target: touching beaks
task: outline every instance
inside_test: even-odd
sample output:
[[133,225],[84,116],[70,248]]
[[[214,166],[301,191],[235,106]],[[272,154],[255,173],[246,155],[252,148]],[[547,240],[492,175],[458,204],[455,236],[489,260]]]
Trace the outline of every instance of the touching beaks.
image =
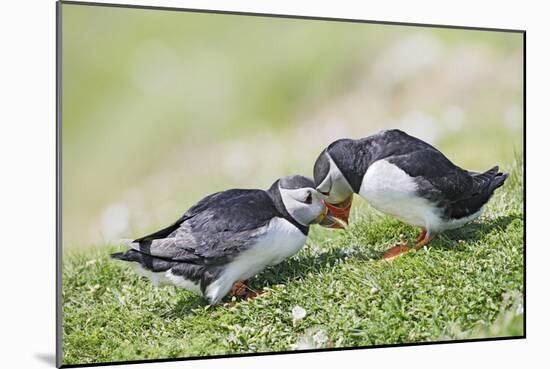
[[342,202],[338,204],[331,204],[326,201],[324,203],[328,211],[326,217],[319,224],[325,227],[330,228],[336,228],[340,229],[344,228],[348,225],[348,221],[352,205],[353,195],[352,195]]
[[329,214],[324,217],[324,219],[318,224],[320,225],[327,228],[340,229],[344,229],[346,228],[348,224],[344,221],[333,215]]
[[331,213],[329,209],[325,207],[324,211],[311,223],[313,224],[317,224],[327,228],[343,229],[347,227],[347,223],[343,221]]

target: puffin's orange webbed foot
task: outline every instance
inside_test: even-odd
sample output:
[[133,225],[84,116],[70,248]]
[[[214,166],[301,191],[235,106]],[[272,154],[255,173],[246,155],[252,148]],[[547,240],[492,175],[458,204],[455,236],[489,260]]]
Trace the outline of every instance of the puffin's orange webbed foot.
[[259,290],[260,291],[250,289],[243,281],[236,281],[229,293],[229,296],[234,296],[242,300],[251,300],[256,298],[261,295],[265,291]]
[[382,257],[383,260],[390,260],[398,256],[411,250],[411,249],[408,245],[404,244],[399,244],[395,246],[394,246],[389,249],[385,251]]
[[230,296],[234,296],[243,299],[247,297],[248,291],[248,287],[242,282],[244,281],[237,281],[232,287],[229,293]]
[[423,241],[426,236],[427,232],[428,231],[424,228],[421,228],[421,230],[418,237],[417,238],[416,243],[418,244]]
[[[390,260],[398,256],[411,250],[412,248],[405,243],[404,236],[401,236],[401,240],[404,244],[399,244],[391,248],[384,253],[382,257],[383,260]],[[421,228],[421,230],[414,247],[415,250],[418,250],[431,241],[435,237],[428,234],[426,228]]]

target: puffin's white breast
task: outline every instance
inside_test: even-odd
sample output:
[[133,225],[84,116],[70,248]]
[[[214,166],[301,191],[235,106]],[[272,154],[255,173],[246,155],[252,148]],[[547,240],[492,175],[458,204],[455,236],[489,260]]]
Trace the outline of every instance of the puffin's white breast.
[[306,237],[299,229],[283,218],[273,218],[266,227],[264,232],[252,246],[237,257],[230,263],[225,266],[223,272],[219,278],[207,287],[206,293],[211,299],[215,300],[224,296],[235,282],[241,280],[245,280],[253,276],[269,265],[274,265],[293,255],[301,249],[305,243]]
[[393,216],[408,224],[426,228],[430,230],[437,226],[440,221],[440,210],[435,207],[427,200],[417,195],[417,185],[412,177],[397,166],[385,160],[378,160],[369,167],[363,178],[359,193],[364,198],[375,208],[380,211]]

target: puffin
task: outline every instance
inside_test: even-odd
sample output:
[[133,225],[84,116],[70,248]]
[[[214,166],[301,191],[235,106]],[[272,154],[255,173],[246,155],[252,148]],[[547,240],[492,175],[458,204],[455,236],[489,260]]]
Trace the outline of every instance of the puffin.
[[420,227],[420,233],[413,248],[406,244],[398,244],[383,253],[382,259],[391,259],[414,248],[418,250],[431,241],[436,235],[448,230],[458,228],[479,217],[495,190],[503,185],[508,175],[499,171],[499,167],[495,166],[484,172],[478,172],[465,170],[452,163],[445,155],[431,145],[398,129],[391,129],[360,139],[340,139],[332,143],[321,152],[314,165],[314,178],[316,189],[326,196],[325,204],[333,215],[347,223],[354,193],[358,194],[376,209],[383,213],[388,214],[410,225]]
[[170,284],[200,294],[212,305],[218,305],[228,293],[243,298],[254,298],[257,291],[250,291],[244,282],[268,266],[277,264],[299,251],[305,244],[310,225],[319,223],[329,225],[340,221],[329,213],[323,201],[324,197],[316,191],[312,179],[299,175],[282,177],[275,181],[267,191],[259,189],[231,189],[208,195],[190,208],[174,223],[149,235],[133,240],[122,241],[129,250],[111,254],[112,258],[133,263],[137,274],[149,278],[154,285]]

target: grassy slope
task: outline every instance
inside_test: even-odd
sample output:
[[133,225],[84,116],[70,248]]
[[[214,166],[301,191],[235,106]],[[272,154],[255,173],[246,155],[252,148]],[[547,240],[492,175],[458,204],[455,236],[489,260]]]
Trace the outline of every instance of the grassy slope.
[[[171,286],[158,288],[135,276],[129,265],[109,260],[108,253],[118,248],[110,247],[65,255],[63,276],[64,306],[64,364],[284,350],[299,348],[353,346],[453,339],[458,338],[521,335],[523,331],[523,200],[521,164],[517,164],[506,184],[493,199],[481,219],[461,229],[443,234],[421,251],[408,254],[391,262],[377,261],[379,253],[399,240],[400,233],[413,240],[416,230],[388,217],[379,215],[358,199],[353,213],[354,221],[346,233],[314,229],[306,247],[299,254],[277,266],[266,270],[251,283],[254,288],[265,287],[266,293],[256,300],[240,302],[230,307],[208,308],[201,298]],[[297,304],[308,312],[302,321],[293,322],[291,311]]]

